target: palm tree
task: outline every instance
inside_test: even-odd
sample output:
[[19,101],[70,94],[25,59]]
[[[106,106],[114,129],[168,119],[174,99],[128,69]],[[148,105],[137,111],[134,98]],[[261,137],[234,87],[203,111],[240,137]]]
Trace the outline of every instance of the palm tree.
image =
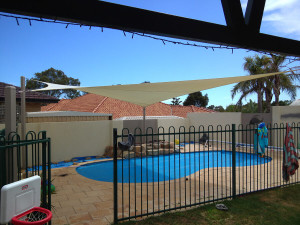
[[[237,103],[237,105],[241,105],[242,100],[247,97],[248,94],[257,93],[258,97],[258,112],[262,112],[263,93],[265,94],[266,104],[266,112],[270,112],[272,97],[275,96],[275,105],[279,105],[279,97],[282,92],[287,92],[293,100],[296,96],[296,88],[299,88],[292,83],[296,80],[300,80],[300,74],[295,72],[291,69],[291,74],[284,74],[272,76],[268,78],[263,78],[255,80],[242,82],[236,84],[232,90],[232,99],[239,92],[243,93],[242,94]],[[281,67],[282,68],[286,58],[285,56],[279,55],[270,54],[270,57],[264,55],[260,58],[257,54],[253,57],[245,57],[244,70],[248,71],[252,75],[259,74],[276,72],[280,72]]]
[[[273,91],[275,98],[275,105],[279,107],[279,97],[282,91],[284,91],[288,93],[291,97],[293,100],[296,96],[296,86],[292,84],[295,79],[300,79],[299,74],[295,74],[293,71],[293,76],[292,76],[286,74],[276,75],[269,78],[270,87],[271,91]],[[267,69],[267,72],[280,72],[280,68],[283,67],[283,63],[285,62],[286,57],[281,55],[278,55],[270,54],[270,63]],[[271,105],[271,100],[270,103],[267,99],[267,106],[268,108],[268,104]]]
[[[265,87],[264,83],[266,82],[266,78],[260,78],[262,79],[258,79],[242,82],[241,82],[235,85],[231,91],[232,93],[232,98],[234,98],[237,93],[241,91],[242,94],[237,103],[237,105],[241,105],[243,99],[247,97],[248,95],[253,93],[257,93],[258,111],[258,112],[262,112],[262,107],[264,88]],[[253,56],[255,57],[246,57],[245,60],[244,66],[244,70],[248,71],[250,75],[261,74],[266,72],[266,69],[269,64],[270,60],[267,56],[263,55],[265,56],[260,57],[257,55]]]

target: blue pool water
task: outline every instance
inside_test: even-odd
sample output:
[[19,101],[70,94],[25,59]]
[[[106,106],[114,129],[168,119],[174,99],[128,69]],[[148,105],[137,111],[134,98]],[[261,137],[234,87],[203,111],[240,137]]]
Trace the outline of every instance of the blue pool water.
[[[100,159],[95,156],[88,156],[84,157],[76,157],[72,158],[70,162],[67,162],[63,161],[53,164],[52,162],[51,166],[51,169],[57,168],[66,167],[73,165],[74,162],[78,163],[87,162],[93,161],[98,159],[98,160]],[[40,170],[42,170],[42,166],[36,166],[28,168],[27,167],[27,171]],[[75,159],[77,160],[75,161],[71,161]],[[46,166],[46,169],[48,169],[48,166]],[[104,157],[107,158],[111,158],[109,157]]]
[[[187,176],[196,172],[202,169],[216,167],[231,167],[232,163],[232,153],[229,151],[201,151],[203,152],[181,153],[149,157],[118,160],[118,183],[137,183],[152,182],[172,180]],[[77,172],[83,176],[98,181],[113,182],[113,161],[107,161],[103,162],[99,162],[77,167]],[[271,157],[261,158],[256,154],[236,152],[236,167],[257,165],[271,162]]]

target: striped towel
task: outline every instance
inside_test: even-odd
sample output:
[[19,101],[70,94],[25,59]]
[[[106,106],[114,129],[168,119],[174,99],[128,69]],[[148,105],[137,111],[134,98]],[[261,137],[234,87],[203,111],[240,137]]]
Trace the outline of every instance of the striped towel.
[[297,151],[296,151],[294,142],[293,138],[292,127],[291,129],[290,124],[287,123],[285,140],[284,142],[283,161],[283,178],[286,182],[289,181],[289,176],[293,175],[298,168],[299,167]]

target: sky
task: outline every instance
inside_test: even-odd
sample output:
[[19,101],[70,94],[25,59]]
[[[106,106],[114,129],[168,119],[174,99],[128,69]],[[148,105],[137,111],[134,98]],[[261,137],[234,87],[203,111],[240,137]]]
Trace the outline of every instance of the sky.
[[[65,25],[31,21],[33,26],[30,26],[28,20],[19,20],[19,26],[15,19],[0,16],[0,81],[15,85],[20,86],[20,76],[24,76],[29,79],[33,77],[35,73],[44,71],[52,67],[62,71],[68,76],[79,79],[82,86],[101,86],[121,84],[134,84],[146,81],[155,82],[163,82],[202,79],[248,75],[243,69],[244,58],[248,56],[254,56],[255,53],[242,50],[215,50],[171,44],[142,37],[128,35],[124,36],[123,31],[104,28],[103,32],[98,28],[79,27],[70,25],[67,29]],[[219,24],[226,25],[221,3],[219,0],[204,1],[194,0],[108,0],[108,2],[116,3],[209,22]],[[300,0],[267,0],[261,28],[262,33],[288,38],[300,41]],[[208,105],[221,105],[225,107],[236,102],[239,96],[233,99],[231,97],[231,91],[233,84],[201,92],[208,95],[209,99]],[[283,94],[279,100],[290,100],[289,95]],[[241,3],[244,11],[248,1],[242,0]],[[296,99],[300,99],[300,90],[298,90]],[[256,100],[256,96],[252,95],[247,100],[251,99]],[[300,66],[299,62],[293,66]],[[184,100],[185,96],[180,99]]]

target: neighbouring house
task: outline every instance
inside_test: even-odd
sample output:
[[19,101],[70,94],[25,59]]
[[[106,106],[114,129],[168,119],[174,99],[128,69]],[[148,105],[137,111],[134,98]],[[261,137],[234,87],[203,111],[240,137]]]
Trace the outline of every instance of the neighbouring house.
[[[26,97],[26,112],[36,112],[41,111],[41,107],[46,105],[50,103],[58,103],[59,99],[42,93],[36,92],[26,91],[25,95]],[[21,88],[16,86],[12,85],[2,82],[0,82],[0,123],[4,122],[5,106],[5,95],[4,91],[6,86],[13,86],[17,89],[16,90],[17,113],[20,112],[21,94],[20,95]]]
[[[42,107],[42,111],[75,111],[84,112],[101,113],[112,114],[114,119],[130,117],[139,117],[143,116],[143,107],[135,104],[120,100],[98,95],[94,94],[87,94],[74,99],[63,99],[56,103],[51,104]],[[191,106],[171,105],[159,102],[149,106],[146,109],[146,117],[174,116],[183,118],[187,118],[187,113],[196,112],[203,112],[210,113],[215,111],[205,108],[201,107]]]

